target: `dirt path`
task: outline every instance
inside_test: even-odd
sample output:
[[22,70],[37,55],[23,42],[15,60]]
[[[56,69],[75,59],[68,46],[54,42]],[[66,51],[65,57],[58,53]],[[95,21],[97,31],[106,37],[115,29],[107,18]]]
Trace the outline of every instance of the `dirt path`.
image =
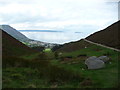
[[90,41],[86,39],[84,39],[84,41],[94,44],[100,46],[107,48],[120,52],[120,50],[118,49],[107,46],[100,44]]

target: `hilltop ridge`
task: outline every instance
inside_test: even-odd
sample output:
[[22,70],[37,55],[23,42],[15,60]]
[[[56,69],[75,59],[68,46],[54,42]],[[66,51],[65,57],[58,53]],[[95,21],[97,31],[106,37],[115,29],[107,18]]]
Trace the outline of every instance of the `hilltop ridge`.
[[86,39],[96,43],[102,44],[108,46],[115,48],[120,49],[120,32],[119,28],[120,24],[120,20],[117,22],[116,22],[113,24],[104,29],[94,33],[87,37]]
[[[104,45],[118,49],[120,49],[120,32],[119,28],[120,24],[120,21],[119,21],[117,22],[116,22],[104,29],[94,33],[89,36],[85,38],[86,39],[93,42]],[[82,49],[86,47],[89,47],[91,44],[85,41],[84,40],[85,39],[82,39],[74,42],[67,43],[62,45],[62,47],[61,47],[56,51],[70,52],[75,51],[79,49]]]

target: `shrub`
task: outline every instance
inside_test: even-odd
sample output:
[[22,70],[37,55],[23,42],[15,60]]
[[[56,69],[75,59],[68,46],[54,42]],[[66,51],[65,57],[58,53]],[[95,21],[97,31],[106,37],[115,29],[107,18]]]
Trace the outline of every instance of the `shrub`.
[[81,82],[83,79],[83,78],[80,74],[66,70],[64,68],[56,66],[55,64],[54,66],[50,66],[48,70],[47,71],[46,75],[48,75],[45,77],[49,78],[49,82],[53,82],[51,83],[56,82],[67,82],[70,81],[68,82],[75,81]]
[[13,56],[8,56],[10,57],[3,57],[2,62],[2,66],[3,68],[10,67],[28,67],[29,65],[29,60],[28,60],[21,58]]
[[57,60],[59,56],[58,52],[55,52],[54,55]]
[[16,79],[23,79],[24,78],[21,74],[17,73],[14,74],[13,75],[12,73],[11,78]]
[[37,59],[42,60],[47,60],[47,55],[43,52],[39,54]]

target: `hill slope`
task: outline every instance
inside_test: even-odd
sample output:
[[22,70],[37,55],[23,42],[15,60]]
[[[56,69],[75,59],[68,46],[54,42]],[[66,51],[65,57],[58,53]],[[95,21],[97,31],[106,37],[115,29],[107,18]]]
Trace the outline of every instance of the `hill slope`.
[[99,31],[95,33],[94,33],[86,38],[88,40],[101,44],[112,47],[119,49],[120,49],[120,32],[118,26],[120,25],[120,21],[117,22],[111,25],[103,30]]
[[60,47],[57,51],[66,52],[70,52],[79,50],[90,46],[92,45],[90,43],[86,42],[83,40],[79,40],[79,41],[67,43]]
[[22,34],[18,31],[12,27],[8,25],[0,25],[0,29],[1,29],[7,33],[12,36],[18,40],[22,42],[25,41],[29,40],[26,36]]
[[42,47],[40,46],[45,47],[50,47],[51,48],[57,45],[57,44],[48,43],[35,40],[30,39],[28,38],[24,35],[12,27],[8,25],[0,25],[0,29],[1,29],[16,39],[30,47],[40,47],[38,46]]
[[[119,49],[120,49],[120,39],[119,41],[120,37],[120,31],[118,29],[119,24],[120,26],[120,21],[119,21],[115,23],[103,30],[97,32],[87,37],[86,39],[97,43],[112,47]],[[57,51],[65,52],[69,52],[76,51],[80,49],[84,49],[83,48],[91,46],[91,44],[83,40],[79,40],[79,41],[67,43],[65,44],[59,49]]]
[[[12,56],[21,55],[34,52],[33,50],[20,42],[8,34],[2,30],[2,52],[3,56]],[[0,30],[1,30],[1,29],[0,28]]]

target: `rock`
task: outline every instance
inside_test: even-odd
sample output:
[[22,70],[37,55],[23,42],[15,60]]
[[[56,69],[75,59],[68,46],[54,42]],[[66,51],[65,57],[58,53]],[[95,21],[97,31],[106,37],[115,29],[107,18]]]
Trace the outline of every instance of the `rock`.
[[[88,62],[90,60],[92,60],[98,58],[95,56],[91,56],[93,57],[89,57],[85,62],[86,66]],[[88,59],[89,59],[89,60],[88,61]]]
[[89,57],[86,61],[85,59],[85,64],[87,65],[88,69],[99,69],[104,67],[105,66],[104,62],[95,56],[91,56],[93,57]]
[[110,60],[109,57],[105,56],[99,56],[101,57],[97,57],[104,62],[108,62]]

